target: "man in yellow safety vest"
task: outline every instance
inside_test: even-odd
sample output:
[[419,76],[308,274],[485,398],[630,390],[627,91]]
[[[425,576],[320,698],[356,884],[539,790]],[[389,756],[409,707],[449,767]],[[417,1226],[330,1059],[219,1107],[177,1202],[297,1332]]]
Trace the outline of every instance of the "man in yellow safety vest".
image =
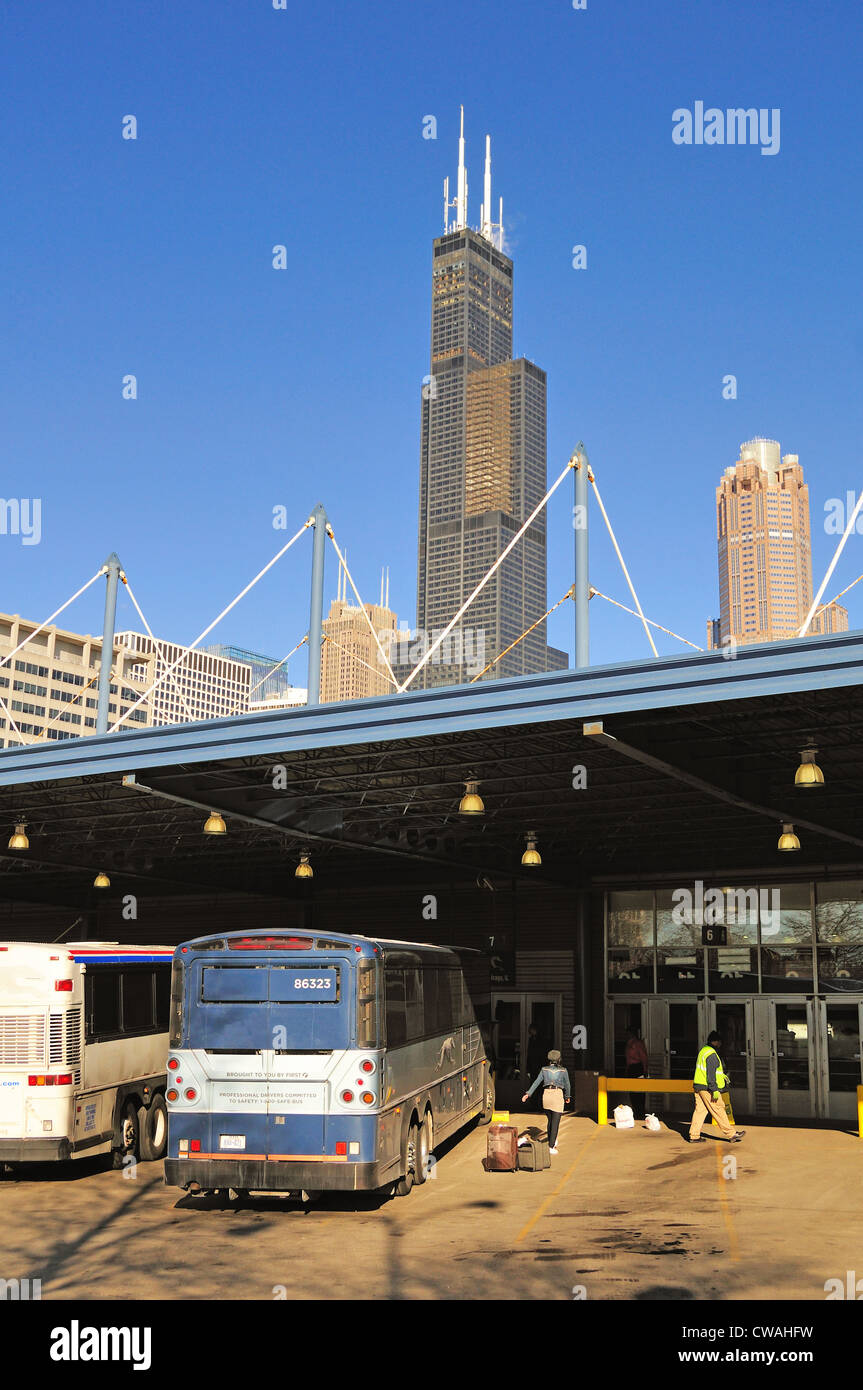
[[689,1143],[706,1142],[700,1132],[707,1115],[712,1116],[719,1128],[721,1136],[729,1142],[739,1142],[746,1131],[736,1129],[729,1121],[721,1093],[727,1089],[728,1079],[723,1069],[721,1059],[716,1049],[721,1042],[721,1035],[714,1031],[709,1036],[706,1045],[698,1052],[693,1085],[695,1096],[695,1104],[689,1131]]

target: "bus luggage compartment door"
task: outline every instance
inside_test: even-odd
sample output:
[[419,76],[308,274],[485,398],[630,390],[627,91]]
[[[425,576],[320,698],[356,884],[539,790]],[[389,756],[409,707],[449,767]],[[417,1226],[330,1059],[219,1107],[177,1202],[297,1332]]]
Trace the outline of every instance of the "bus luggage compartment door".
[[270,1075],[267,1086],[267,1155],[272,1159],[302,1158],[317,1159],[325,1152],[325,1083],[281,1079]]

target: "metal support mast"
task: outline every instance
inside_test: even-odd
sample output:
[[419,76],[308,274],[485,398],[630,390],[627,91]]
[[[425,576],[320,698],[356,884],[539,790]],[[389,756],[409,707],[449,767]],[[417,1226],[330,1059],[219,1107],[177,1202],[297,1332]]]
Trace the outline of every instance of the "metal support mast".
[[317,706],[320,702],[320,691],[325,547],[328,521],[326,512],[322,504],[317,504],[310,518],[314,528],[310,603],[308,683],[308,706]]
[[[96,725],[96,734],[107,734],[109,719],[110,677],[113,655],[117,596],[121,564],[116,553],[112,553],[104,563],[107,581],[102,640],[101,660],[98,689],[98,703]],[[118,672],[118,691],[122,680],[122,672]]]
[[577,461],[574,477],[575,508],[573,518],[575,535],[574,546],[575,589],[574,594],[575,622],[575,655],[574,664],[577,669],[589,667],[589,597],[588,532],[588,500],[589,460],[581,441],[577,447]]

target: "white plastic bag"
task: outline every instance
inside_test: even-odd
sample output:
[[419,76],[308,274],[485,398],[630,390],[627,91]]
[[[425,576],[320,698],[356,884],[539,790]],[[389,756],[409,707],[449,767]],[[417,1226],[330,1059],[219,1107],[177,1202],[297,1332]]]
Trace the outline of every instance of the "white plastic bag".
[[634,1119],[632,1107],[625,1105],[620,1105],[615,1108],[614,1113],[615,1126],[619,1129],[634,1127]]
[[661,1128],[660,1122],[656,1116],[652,1114],[647,1114],[645,1117],[645,1127],[652,1132],[658,1132]]

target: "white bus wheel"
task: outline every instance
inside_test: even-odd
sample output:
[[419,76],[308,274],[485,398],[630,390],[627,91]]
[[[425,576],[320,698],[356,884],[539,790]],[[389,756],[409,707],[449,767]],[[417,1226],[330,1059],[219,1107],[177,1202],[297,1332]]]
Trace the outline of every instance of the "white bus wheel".
[[483,1110],[480,1116],[480,1124],[485,1125],[489,1124],[491,1120],[495,1105],[495,1085],[493,1077],[487,1070],[485,1080],[483,1103]]
[[141,1157],[146,1161],[157,1161],[163,1157],[166,1149],[168,1121],[166,1104],[163,1096],[158,1092],[153,1098],[149,1107],[142,1106],[138,1109],[137,1116]]
[[120,1140],[119,1147],[113,1149],[112,1154],[113,1167],[118,1168],[124,1168],[124,1158],[130,1155],[137,1159],[139,1155],[139,1147],[140,1133],[137,1108],[131,1100],[126,1100],[122,1110],[119,1128],[120,1134]]
[[427,1110],[417,1132],[417,1141],[415,1169],[415,1180],[418,1185],[425,1182],[429,1174],[429,1161],[431,1150],[431,1113]]
[[405,1196],[409,1194],[414,1184],[417,1166],[418,1132],[416,1124],[412,1122],[406,1133],[402,1154],[402,1163],[403,1173],[395,1185],[395,1195],[400,1196]]

